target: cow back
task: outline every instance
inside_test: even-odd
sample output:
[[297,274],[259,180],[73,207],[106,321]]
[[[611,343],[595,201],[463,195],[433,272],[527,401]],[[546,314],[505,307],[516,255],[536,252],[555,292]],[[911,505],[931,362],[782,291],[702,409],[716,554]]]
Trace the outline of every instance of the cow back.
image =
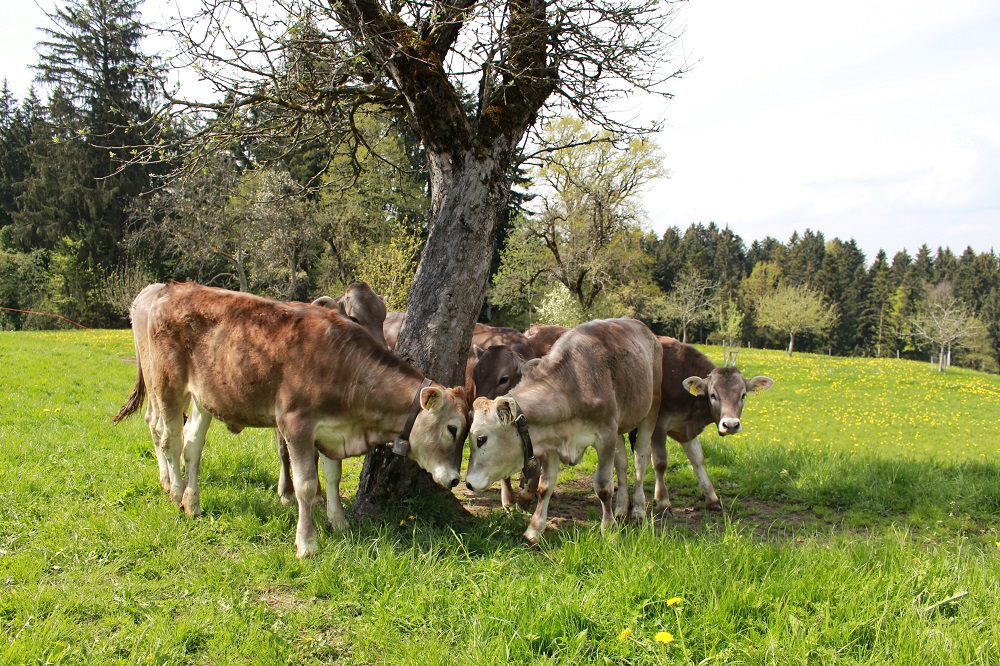
[[653,405],[659,404],[662,369],[662,349],[655,335],[640,321],[628,318],[592,321],[570,330],[558,339],[550,351],[510,394],[530,413],[533,421],[551,423],[573,419],[596,421],[615,420],[621,433],[636,427],[648,414]]

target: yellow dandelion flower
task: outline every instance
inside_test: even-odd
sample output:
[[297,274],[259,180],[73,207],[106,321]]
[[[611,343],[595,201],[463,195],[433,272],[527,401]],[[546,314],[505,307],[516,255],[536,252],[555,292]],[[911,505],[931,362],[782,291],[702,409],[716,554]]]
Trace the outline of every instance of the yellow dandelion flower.
[[415,516],[413,515],[411,515],[408,517],[410,521],[415,520]]
[[624,641],[632,635],[633,631],[630,627],[623,629],[618,638],[619,641]]
[[997,541],[996,544],[999,549],[1000,547],[1000,541]]
[[674,597],[667,600],[667,605],[671,607],[675,606],[683,602],[683,599],[680,597]]
[[61,409],[59,408],[55,408],[54,412],[55,411],[57,413],[61,411]]
[[44,408],[43,411],[47,413],[51,411],[49,408]]
[[655,641],[665,644],[671,643],[675,640],[673,636],[670,632],[662,631],[655,634]]
[[405,520],[401,520],[399,524],[401,525],[399,526],[404,526],[406,521]]

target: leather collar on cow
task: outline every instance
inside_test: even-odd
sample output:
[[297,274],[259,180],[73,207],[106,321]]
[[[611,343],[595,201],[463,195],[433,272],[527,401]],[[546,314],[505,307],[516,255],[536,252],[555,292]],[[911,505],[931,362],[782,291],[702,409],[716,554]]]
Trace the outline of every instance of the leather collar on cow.
[[521,440],[524,464],[522,470],[522,476],[526,479],[531,480],[539,478],[541,473],[541,469],[540,462],[534,454],[533,447],[526,419],[518,404],[514,401],[516,416],[514,422]]
[[431,385],[432,381],[428,378],[425,378],[417,392],[411,407],[407,420],[401,433],[395,438],[392,450],[395,454],[405,457],[409,454],[410,448],[409,438],[413,426],[421,408],[420,396],[423,389]]

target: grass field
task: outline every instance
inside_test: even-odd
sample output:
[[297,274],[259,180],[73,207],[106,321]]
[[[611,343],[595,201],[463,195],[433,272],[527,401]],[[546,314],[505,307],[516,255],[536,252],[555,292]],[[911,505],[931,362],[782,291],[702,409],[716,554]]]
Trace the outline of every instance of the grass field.
[[[703,511],[693,474],[678,444],[668,444],[674,515],[654,524],[630,525],[602,538],[590,481],[594,459],[563,473],[549,509],[552,525],[538,551],[520,544],[528,516],[499,510],[498,490],[465,501],[475,510],[471,518],[415,502],[402,506],[382,524],[356,524],[346,536],[319,530],[319,555],[303,562],[294,558],[295,509],[280,505],[274,490],[278,466],[269,431],[247,431],[236,437],[217,424],[210,431],[202,466],[202,518],[186,520],[159,488],[151,441],[141,416],[113,428],[109,422],[133,386],[132,344],[128,331],[0,333],[0,663],[7,664],[645,664],[1000,664],[1000,435],[1000,378],[953,368],[945,377],[918,363],[743,350],[739,363],[746,375],[767,374],[777,381],[771,392],[749,397],[741,436],[703,436],[708,469],[726,508],[721,514]],[[345,465],[344,491],[349,506],[360,467],[360,459]]]

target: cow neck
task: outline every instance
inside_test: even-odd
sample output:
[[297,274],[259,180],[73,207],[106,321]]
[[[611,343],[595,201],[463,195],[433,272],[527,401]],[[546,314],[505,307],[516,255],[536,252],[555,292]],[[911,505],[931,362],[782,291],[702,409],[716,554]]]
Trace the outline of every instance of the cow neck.
[[408,455],[410,447],[409,437],[416,419],[421,409],[421,394],[423,389],[431,385],[431,379],[425,378],[418,389],[411,405],[410,411],[402,431],[394,440],[393,448],[393,452],[404,457]]
[[540,467],[540,463],[534,452],[528,424],[526,418],[517,401],[512,398],[515,408],[515,415],[514,424],[518,432],[522,446],[523,463],[522,474],[525,478],[530,480],[538,478],[541,472]]

